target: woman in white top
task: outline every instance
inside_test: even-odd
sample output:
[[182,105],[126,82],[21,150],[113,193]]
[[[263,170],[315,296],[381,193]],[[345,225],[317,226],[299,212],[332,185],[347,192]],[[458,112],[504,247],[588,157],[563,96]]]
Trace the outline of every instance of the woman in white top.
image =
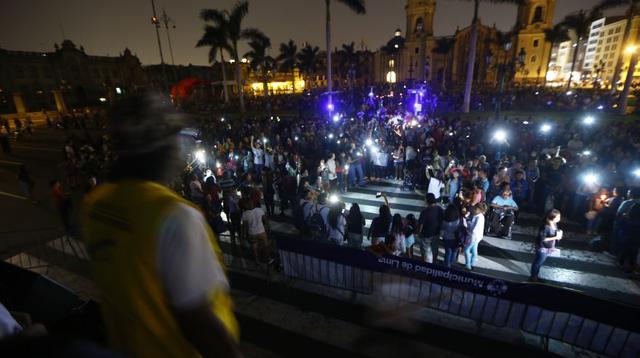
[[335,154],[333,153],[332,152],[326,162],[326,166],[328,170],[328,172],[329,190],[333,192],[336,189],[337,185],[336,163],[335,158]]
[[335,205],[330,208],[327,219],[328,227],[329,241],[337,245],[343,245],[345,238],[345,231],[347,222],[345,217],[343,214],[344,204],[342,203],[339,205]]
[[467,269],[472,270],[478,255],[478,245],[483,238],[485,222],[484,212],[485,213],[487,209],[486,203],[478,203],[473,207],[471,220],[468,227],[468,231],[471,236],[471,241],[469,245],[464,248],[465,263]]
[[242,211],[241,222],[242,237],[246,238],[250,245],[256,262],[261,263],[260,254],[262,254],[265,260],[268,259],[269,253],[269,244],[267,236],[268,221],[266,219],[264,211],[261,207],[255,207],[249,198],[243,197],[240,201],[239,206]]
[[393,253],[392,254],[396,256],[404,256],[407,250],[406,247],[404,227],[401,214],[394,214],[392,221],[391,231],[390,235],[394,237],[395,240]]

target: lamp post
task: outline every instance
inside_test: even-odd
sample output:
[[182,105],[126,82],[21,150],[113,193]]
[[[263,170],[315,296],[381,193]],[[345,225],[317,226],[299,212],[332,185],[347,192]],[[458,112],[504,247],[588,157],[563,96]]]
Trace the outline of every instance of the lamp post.
[[168,44],[171,58],[172,62],[172,65],[175,65],[174,57],[172,49],[172,45],[170,35],[170,31],[169,24],[171,24],[173,29],[175,29],[176,28],[175,23],[173,19],[169,18],[167,14],[165,9],[163,8],[162,18],[161,19],[165,27],[165,28],[167,35]]
[[155,2],[154,0],[151,0],[152,9],[153,15],[151,21],[154,26],[156,34],[161,63],[162,72],[163,76],[163,88],[165,91],[168,89],[166,72],[163,53],[161,43],[159,31],[159,20],[156,13]]

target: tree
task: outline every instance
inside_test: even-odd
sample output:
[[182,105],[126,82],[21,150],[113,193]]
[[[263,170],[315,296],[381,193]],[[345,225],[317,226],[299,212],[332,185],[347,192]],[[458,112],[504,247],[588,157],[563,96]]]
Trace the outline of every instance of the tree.
[[[327,91],[330,92],[332,91],[332,55],[331,32],[331,0],[325,0],[326,12],[326,45],[327,67]],[[364,0],[335,0],[340,3],[344,4],[357,14],[363,14],[366,12]]]
[[224,97],[225,103],[229,103],[229,97],[226,84],[226,80],[225,58],[224,53],[231,54],[231,47],[228,42],[225,34],[225,30],[219,26],[213,26],[207,25],[205,28],[205,33],[195,46],[197,47],[210,46],[209,57],[209,62],[213,64],[216,60],[217,56],[219,52],[220,58]]
[[268,83],[269,81],[269,74],[276,65],[276,61],[272,57],[267,54],[267,50],[271,47],[271,40],[265,36],[263,37],[258,37],[249,42],[249,47],[252,49],[244,55],[249,61],[249,65],[252,71],[259,73],[263,84],[264,95],[268,97],[269,93]]
[[280,63],[280,71],[285,72],[291,72],[292,76],[292,87],[294,95],[295,93],[295,69],[297,65],[297,47],[293,40],[289,40],[289,43],[280,43],[280,53],[276,60]]
[[319,47],[307,44],[297,55],[298,62],[302,73],[305,75],[305,81],[308,81],[309,76],[316,73],[318,68],[318,61]]
[[346,75],[348,82],[348,86],[350,90],[351,90],[356,71],[356,68],[359,62],[359,55],[356,51],[354,41],[349,44],[343,44],[342,48],[339,52],[340,66],[342,73]]
[[[640,0],[601,0],[593,9],[600,12],[602,11],[617,7],[625,6],[627,7],[626,16],[626,23],[623,41],[620,47],[622,51],[628,45],[633,17],[636,13],[640,5]],[[617,87],[617,82],[619,81],[623,63],[623,56],[618,56],[618,58],[611,82],[611,95],[615,94]]]
[[451,53],[455,45],[455,37],[443,37],[436,39],[436,45],[433,51],[437,53],[445,56],[445,61],[442,76],[441,86],[442,90],[446,90],[446,79],[448,72],[448,67],[451,60]]
[[470,38],[468,59],[467,66],[465,87],[463,109],[462,109],[464,113],[469,113],[471,96],[474,73],[477,48],[477,43],[479,28],[478,29],[479,21],[479,6],[481,1],[496,3],[523,4],[526,0],[465,0],[474,2],[474,13],[471,25],[471,34]]
[[587,12],[581,9],[578,13],[568,15],[561,21],[560,25],[573,32],[576,37],[571,69],[567,86],[568,91],[571,87],[571,83],[573,78],[573,74],[582,42],[589,34],[592,22],[597,20],[602,17],[601,13],[596,9]]
[[241,113],[245,112],[244,96],[241,75],[241,63],[238,52],[238,46],[241,41],[252,41],[266,36],[256,29],[252,28],[243,28],[242,23],[248,12],[248,2],[245,0],[236,3],[230,11],[213,9],[203,9],[200,14],[201,18],[206,21],[212,22],[215,27],[218,27],[224,31],[224,37],[230,48],[230,54],[235,64],[235,74],[238,91]]
[[557,25],[553,27],[544,30],[545,36],[545,41],[551,44],[551,48],[547,60],[547,67],[545,70],[545,74],[543,87],[546,86],[546,82],[547,74],[553,51],[552,50],[554,45],[561,42],[568,41],[570,38],[568,34],[568,29],[561,25]]

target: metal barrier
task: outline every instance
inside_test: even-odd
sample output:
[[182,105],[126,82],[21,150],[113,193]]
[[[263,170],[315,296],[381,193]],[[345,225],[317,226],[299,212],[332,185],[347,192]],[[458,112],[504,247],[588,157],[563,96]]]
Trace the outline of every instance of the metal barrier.
[[545,340],[545,347],[549,338],[601,354],[617,357],[637,357],[640,353],[640,308],[602,300],[572,290],[546,285],[510,282],[464,271],[453,269],[392,256],[378,256],[365,251],[314,242],[278,237],[277,242],[284,274],[293,278],[365,294],[375,294],[401,301],[426,307],[494,326],[520,330],[539,336]]

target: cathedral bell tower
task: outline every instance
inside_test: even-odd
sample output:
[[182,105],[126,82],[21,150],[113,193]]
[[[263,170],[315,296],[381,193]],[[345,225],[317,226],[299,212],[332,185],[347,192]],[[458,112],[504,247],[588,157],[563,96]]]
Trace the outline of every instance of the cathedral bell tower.
[[547,71],[549,55],[552,49],[552,44],[546,42],[544,30],[553,27],[553,22],[556,0],[528,0],[519,6],[518,11],[518,23],[519,29],[517,37],[517,48],[513,48],[515,56],[525,56],[520,60],[523,60],[523,65],[516,68],[515,80],[526,85],[532,85],[535,83],[542,83]]
[[405,7],[406,19],[405,47],[403,53],[403,67],[401,71],[401,80],[422,81],[428,81],[431,77],[431,51],[434,46],[433,29],[433,22],[436,6],[435,0],[407,0]]

